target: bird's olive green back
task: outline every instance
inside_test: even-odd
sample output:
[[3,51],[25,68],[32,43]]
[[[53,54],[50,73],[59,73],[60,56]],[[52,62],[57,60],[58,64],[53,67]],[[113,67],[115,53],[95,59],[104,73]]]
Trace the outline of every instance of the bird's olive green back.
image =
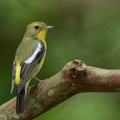
[[37,40],[33,39],[30,37],[24,37],[24,38],[18,47],[17,52],[16,50],[15,60],[20,61],[21,61],[21,62],[26,60],[27,59],[32,55],[35,50],[37,46]]

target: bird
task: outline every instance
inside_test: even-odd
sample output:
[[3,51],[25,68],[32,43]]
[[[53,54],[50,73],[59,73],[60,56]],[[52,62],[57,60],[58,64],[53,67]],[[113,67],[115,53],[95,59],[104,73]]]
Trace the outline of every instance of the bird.
[[23,114],[24,112],[24,103],[27,91],[28,86],[31,79],[35,77],[40,70],[42,66],[46,55],[47,47],[46,40],[46,36],[48,29],[52,28],[54,26],[49,26],[43,22],[32,22],[27,26],[26,31],[21,42],[18,47],[16,52],[13,64],[12,73],[12,78],[11,93],[11,95],[14,89],[14,85],[16,85],[17,98],[16,99],[16,114]]

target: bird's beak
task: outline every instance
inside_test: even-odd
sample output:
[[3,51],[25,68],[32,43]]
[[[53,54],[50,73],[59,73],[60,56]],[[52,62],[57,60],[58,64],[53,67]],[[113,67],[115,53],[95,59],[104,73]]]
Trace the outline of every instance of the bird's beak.
[[45,26],[47,27],[43,28],[43,30],[50,29],[54,27],[52,26]]

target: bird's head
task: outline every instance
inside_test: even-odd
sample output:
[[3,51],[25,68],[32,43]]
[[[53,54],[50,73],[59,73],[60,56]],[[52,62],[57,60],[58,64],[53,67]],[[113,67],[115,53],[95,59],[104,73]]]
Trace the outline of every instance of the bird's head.
[[39,40],[41,39],[45,39],[46,34],[48,30],[49,29],[53,27],[54,26],[49,26],[42,22],[32,22],[34,23],[30,23],[27,27],[25,35],[25,37],[30,37],[35,38]]

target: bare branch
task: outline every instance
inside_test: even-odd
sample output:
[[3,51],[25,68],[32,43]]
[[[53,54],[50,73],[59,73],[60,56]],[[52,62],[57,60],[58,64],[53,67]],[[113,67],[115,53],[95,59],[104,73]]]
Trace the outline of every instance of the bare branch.
[[30,93],[27,97],[25,101],[25,109],[24,114],[20,115],[16,115],[15,109],[16,99],[17,98],[14,98],[6,103],[0,106],[0,118],[2,118],[4,120],[30,120],[49,110],[50,109],[55,106],[69,98],[75,94],[83,92],[120,92],[120,70],[107,70],[93,67],[87,66],[85,65],[83,61],[78,60],[74,60],[66,64],[62,70],[55,75],[41,83],[37,85],[32,88]]

